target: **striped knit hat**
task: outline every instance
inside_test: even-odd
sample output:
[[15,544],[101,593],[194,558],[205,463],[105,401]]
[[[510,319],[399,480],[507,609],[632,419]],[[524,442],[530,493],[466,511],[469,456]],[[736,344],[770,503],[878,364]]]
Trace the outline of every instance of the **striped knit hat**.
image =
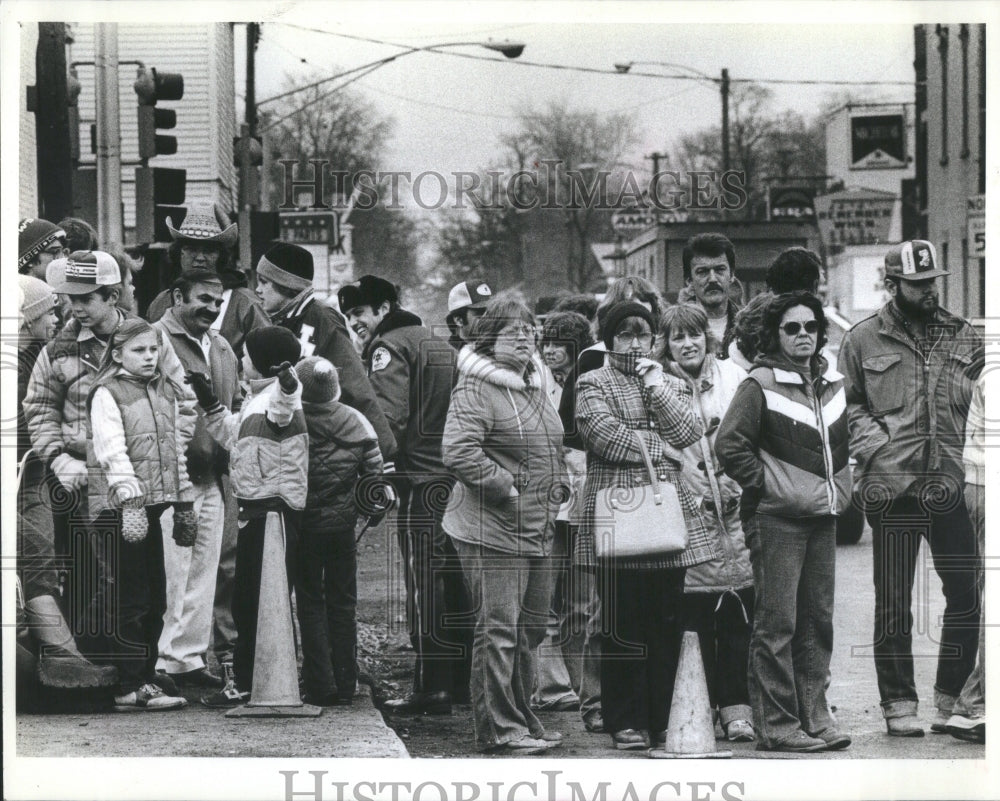
[[275,242],[263,255],[257,265],[257,274],[278,285],[300,291],[311,288],[314,274],[313,257],[309,251],[299,246],[283,242]]
[[18,264],[19,272],[28,266],[40,252],[44,250],[57,240],[63,240],[59,244],[64,244],[66,235],[63,230],[47,220],[41,219],[28,218],[20,220],[18,247],[19,251]]

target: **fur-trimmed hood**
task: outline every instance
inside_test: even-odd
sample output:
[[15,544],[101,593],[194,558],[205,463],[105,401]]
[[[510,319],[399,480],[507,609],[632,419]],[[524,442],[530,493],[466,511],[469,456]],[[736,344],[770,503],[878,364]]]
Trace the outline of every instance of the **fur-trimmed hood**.
[[503,388],[522,390],[528,388],[545,389],[546,372],[537,353],[532,355],[531,368],[526,376],[518,374],[489,357],[476,352],[471,345],[465,345],[459,353],[457,367],[461,374],[482,380]]

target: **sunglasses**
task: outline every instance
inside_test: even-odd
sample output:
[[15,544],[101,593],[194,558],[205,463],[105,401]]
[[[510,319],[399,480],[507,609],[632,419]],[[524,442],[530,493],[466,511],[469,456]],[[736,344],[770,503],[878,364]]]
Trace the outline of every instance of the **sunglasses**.
[[797,336],[803,328],[807,334],[814,334],[818,332],[819,325],[816,320],[809,320],[804,323],[794,322],[789,322],[781,326],[781,330],[788,336]]

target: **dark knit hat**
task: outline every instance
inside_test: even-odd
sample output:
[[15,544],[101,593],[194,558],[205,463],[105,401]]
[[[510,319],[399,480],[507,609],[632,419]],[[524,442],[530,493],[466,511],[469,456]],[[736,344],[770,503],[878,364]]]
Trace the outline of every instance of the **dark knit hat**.
[[341,312],[347,314],[350,310],[359,306],[370,306],[375,311],[383,302],[398,303],[398,293],[395,286],[390,282],[382,278],[369,274],[361,277],[357,283],[343,286],[338,292],[338,301]]
[[19,224],[18,257],[18,270],[20,271],[33,261],[38,254],[57,240],[63,240],[59,243],[63,245],[67,234],[60,228],[45,219],[27,218],[21,220]]
[[247,336],[245,341],[247,352],[255,368],[262,376],[267,377],[272,374],[272,370],[285,362],[289,362],[294,365],[299,359],[301,354],[301,346],[299,341],[290,330],[279,326],[265,326],[251,331]]
[[651,311],[639,303],[628,301],[623,301],[612,306],[605,318],[602,337],[608,351],[614,351],[614,337],[619,324],[624,320],[630,317],[637,317],[646,321],[655,336],[657,326],[654,316]]
[[304,359],[296,366],[296,373],[302,386],[302,398],[303,402],[320,403],[326,403],[339,399],[341,390],[337,371],[332,363],[322,357],[312,356]]
[[311,288],[314,275],[313,257],[309,251],[299,246],[283,242],[275,242],[263,255],[257,265],[257,273],[271,282],[290,289],[303,290]]

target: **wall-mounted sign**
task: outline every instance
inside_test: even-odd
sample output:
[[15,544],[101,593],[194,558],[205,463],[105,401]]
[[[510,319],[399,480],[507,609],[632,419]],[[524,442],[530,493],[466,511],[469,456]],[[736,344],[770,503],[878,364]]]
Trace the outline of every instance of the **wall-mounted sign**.
[[872,169],[905,168],[907,163],[905,127],[905,118],[903,113],[874,115],[868,114],[853,114],[850,119],[851,149],[851,169]]
[[815,198],[814,202],[821,236],[826,246],[840,246],[884,243],[888,241],[894,208],[898,199],[886,193],[871,191],[857,192],[849,190]]
[[769,219],[776,220],[797,220],[810,221],[815,219],[814,196],[814,189],[807,187],[785,186],[774,186],[769,189]]
[[967,231],[968,253],[969,258],[981,259],[986,257],[985,244],[985,195],[978,195],[967,198]]

